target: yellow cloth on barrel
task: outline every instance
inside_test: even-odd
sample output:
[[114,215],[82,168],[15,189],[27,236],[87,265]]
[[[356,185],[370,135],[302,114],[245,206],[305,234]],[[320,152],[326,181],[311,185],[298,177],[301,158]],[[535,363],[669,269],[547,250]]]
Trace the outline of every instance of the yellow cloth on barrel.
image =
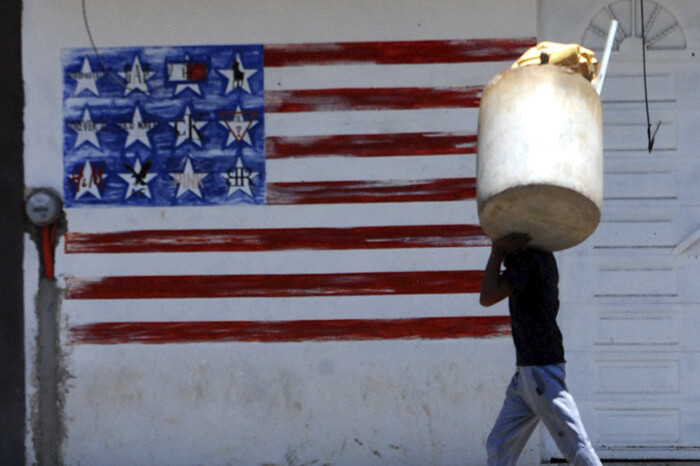
[[537,65],[547,63],[565,67],[579,73],[590,81],[595,77],[598,67],[598,62],[594,55],[593,51],[577,44],[566,44],[551,42],[542,42],[527,50],[511,67],[515,68],[523,66]]

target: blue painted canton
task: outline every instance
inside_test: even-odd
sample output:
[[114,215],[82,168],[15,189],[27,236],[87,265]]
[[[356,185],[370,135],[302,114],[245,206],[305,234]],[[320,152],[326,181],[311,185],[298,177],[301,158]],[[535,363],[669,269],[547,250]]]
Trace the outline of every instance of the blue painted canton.
[[68,207],[113,205],[124,206],[151,206],[263,204],[265,200],[264,103],[263,92],[263,45],[235,45],[229,46],[136,47],[99,49],[99,55],[87,48],[63,50],[62,58],[64,91],[63,105],[64,203]]

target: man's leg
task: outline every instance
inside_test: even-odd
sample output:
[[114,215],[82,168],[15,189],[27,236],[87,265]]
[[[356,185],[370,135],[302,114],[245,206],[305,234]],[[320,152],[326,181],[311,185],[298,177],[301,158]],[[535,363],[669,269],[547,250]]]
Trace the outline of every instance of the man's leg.
[[519,393],[519,375],[516,371],[506,392],[506,398],[495,424],[487,440],[488,466],[510,466],[515,465],[517,460],[538,422],[538,418],[525,402]]
[[592,446],[582,422],[577,406],[573,398],[566,388],[564,366],[562,365],[536,366],[530,367],[531,377],[523,377],[523,389],[527,391],[526,397],[542,420],[558,447],[569,463],[578,466],[599,466],[601,463]]

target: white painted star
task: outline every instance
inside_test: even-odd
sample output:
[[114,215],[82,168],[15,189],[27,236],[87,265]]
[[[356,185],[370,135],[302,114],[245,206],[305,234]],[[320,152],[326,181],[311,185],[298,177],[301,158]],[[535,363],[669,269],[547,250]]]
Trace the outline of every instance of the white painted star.
[[127,95],[134,91],[139,90],[145,94],[149,94],[149,89],[146,81],[155,74],[153,71],[145,70],[141,64],[138,55],[136,55],[133,61],[130,69],[118,73],[126,82],[124,95]]
[[174,130],[177,136],[177,139],[175,145],[176,148],[185,142],[189,141],[202,148],[202,139],[200,129],[208,123],[205,121],[198,121],[193,118],[190,107],[186,107],[184,115],[182,120],[169,122],[169,124]]
[[141,162],[137,157],[132,168],[127,164],[124,166],[130,171],[127,173],[119,173],[118,176],[128,183],[128,186],[125,195],[125,199],[129,198],[133,195],[137,193],[151,199],[151,195],[148,183],[158,175],[153,173],[148,173],[151,164],[148,162],[142,167]]
[[178,198],[185,194],[188,190],[200,198],[203,198],[200,188],[202,185],[202,179],[208,175],[207,173],[195,173],[190,158],[188,157],[182,173],[170,173],[174,180],[174,183],[178,185],[178,190],[176,196]]
[[118,125],[123,129],[128,132],[128,135],[124,147],[126,148],[138,141],[139,141],[149,148],[151,147],[147,133],[151,131],[157,124],[157,122],[144,122],[138,105],[136,105],[134,111],[131,122],[123,122]]
[[251,188],[251,180],[259,175],[259,172],[255,172],[243,165],[242,157],[239,157],[234,168],[225,173],[219,173],[226,181],[229,188],[226,196],[230,196],[234,193],[240,190],[252,198],[253,194]]
[[101,164],[98,169],[94,171],[89,159],[78,172],[72,174],[70,178],[76,185],[76,194],[75,199],[79,199],[88,192],[98,199],[101,199],[100,189],[103,185],[103,181],[107,176],[103,171],[103,167]]
[[[219,123],[224,126],[229,132],[225,146],[227,147],[235,141],[242,141],[251,146],[252,146],[252,142],[250,138],[250,129],[257,124],[257,120],[253,119],[257,117],[257,112],[253,111],[242,111],[239,105],[234,113],[231,115],[222,114],[222,121]],[[246,121],[244,114],[250,117],[250,119]],[[227,116],[232,118],[230,120],[226,118]]]
[[176,96],[188,89],[192,90],[194,93],[201,96],[201,89],[199,84],[195,83],[188,83],[184,84],[177,84],[174,91],[174,96]]
[[74,73],[68,73],[69,76],[77,82],[74,95],[79,95],[82,91],[86,89],[93,93],[94,95],[99,96],[99,92],[96,83],[96,81],[104,75],[104,72],[93,72],[89,61],[87,57],[85,57],[82,64],[80,72]]
[[91,143],[95,148],[102,149],[96,133],[103,129],[107,125],[104,123],[97,123],[93,121],[88,106],[86,106],[83,111],[82,116],[80,121],[67,123],[70,128],[77,133],[76,140],[74,144],[74,148],[77,148],[86,142]]
[[249,84],[249,77],[258,72],[257,68],[249,70],[244,68],[239,55],[237,54],[231,68],[216,70],[228,79],[227,86],[224,92],[224,95],[229,94],[239,87],[248,93],[252,93]]

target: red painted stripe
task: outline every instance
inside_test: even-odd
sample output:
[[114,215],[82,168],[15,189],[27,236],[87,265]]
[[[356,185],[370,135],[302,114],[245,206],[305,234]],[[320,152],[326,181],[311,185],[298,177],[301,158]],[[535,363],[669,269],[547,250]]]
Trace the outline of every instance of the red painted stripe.
[[100,233],[84,233],[68,232],[65,237],[65,253],[133,253],[247,251],[269,251],[297,249],[335,250],[440,247],[473,247],[486,246],[491,243],[478,225],[403,225],[369,227],[339,228],[231,229],[189,230],[148,230]]
[[472,87],[434,88],[355,88],[333,89],[275,90],[266,91],[264,98],[264,111],[269,113],[328,111],[371,110],[403,110],[429,108],[475,108],[479,107],[483,89],[480,85]]
[[510,334],[510,320],[508,316],[472,316],[468,317],[450,317],[399,319],[278,321],[168,322],[131,322],[121,323],[111,322],[82,325],[70,329],[70,341],[75,344],[106,344],[139,343],[157,344],[207,342],[290,342],[313,341],[350,341],[373,340],[473,338],[496,337]]
[[450,201],[474,199],[476,195],[476,178],[449,178],[420,181],[350,181],[270,183],[266,185],[267,205],[311,204],[362,203],[391,202],[417,202]]
[[65,299],[139,299],[184,298],[261,297],[271,298],[321,296],[419,294],[476,293],[480,289],[482,270],[464,271],[429,271],[319,274],[213,275],[171,276],[116,276],[90,279],[66,277]]
[[264,64],[266,68],[288,66],[350,64],[409,64],[454,63],[497,61],[516,60],[525,50],[537,44],[535,38],[516,38],[510,39],[433,40],[419,41],[353,42],[282,44],[269,44],[264,46]]
[[299,157],[322,156],[375,157],[388,156],[414,156],[468,154],[476,154],[477,135],[473,134],[439,133],[399,133],[397,134],[371,134],[314,136],[267,137],[265,143],[266,159],[277,159]]

